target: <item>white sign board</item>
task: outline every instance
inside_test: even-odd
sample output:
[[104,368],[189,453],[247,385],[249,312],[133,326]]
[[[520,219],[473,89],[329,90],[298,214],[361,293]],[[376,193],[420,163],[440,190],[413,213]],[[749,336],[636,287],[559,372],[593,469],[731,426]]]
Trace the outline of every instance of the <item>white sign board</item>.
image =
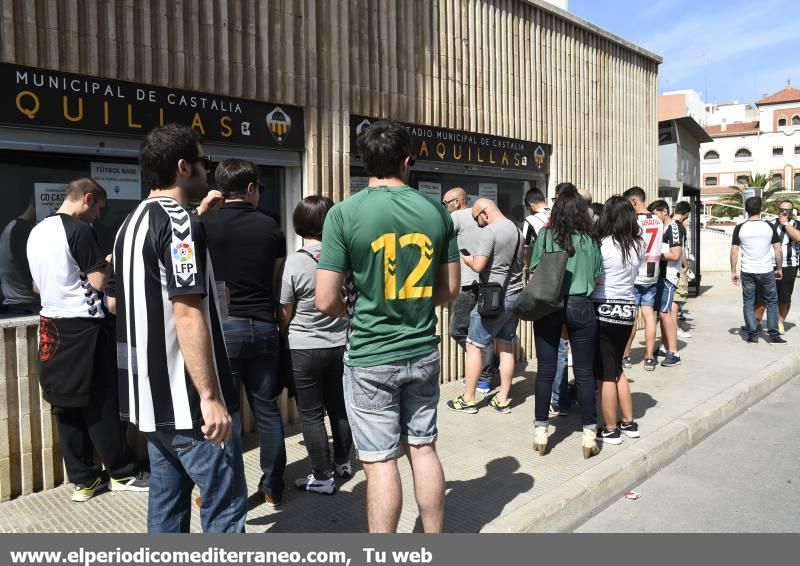
[[438,204],[442,201],[441,187],[441,183],[425,182],[418,182],[419,192],[426,196]]
[[368,177],[351,177],[350,182],[350,195],[354,195],[368,186]]
[[34,183],[36,217],[37,223],[48,217],[56,214],[64,200],[67,184],[63,183]]
[[96,162],[91,162],[91,175],[107,192],[108,199],[131,200],[138,201],[142,200],[141,177],[141,170],[139,165],[131,164]]
[[493,183],[479,183],[479,197],[484,198],[490,199],[497,204],[497,184]]

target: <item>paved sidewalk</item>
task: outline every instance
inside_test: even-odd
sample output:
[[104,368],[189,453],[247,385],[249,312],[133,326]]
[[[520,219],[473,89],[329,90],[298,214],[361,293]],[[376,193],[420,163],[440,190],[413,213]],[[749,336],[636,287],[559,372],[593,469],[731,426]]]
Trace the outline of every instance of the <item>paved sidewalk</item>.
[[[639,363],[628,372],[632,385],[636,418],[641,423],[642,439],[627,439],[621,446],[606,446],[597,457],[584,461],[580,447],[580,424],[577,414],[551,421],[550,453],[543,458],[531,449],[532,435],[534,365],[515,379],[511,415],[502,415],[483,405],[478,415],[461,415],[448,410],[443,403],[461,392],[460,383],[442,386],[439,448],[447,480],[446,530],[451,532],[510,531],[533,528],[525,518],[535,511],[552,507],[554,501],[581,499],[581,508],[589,512],[606,503],[599,494],[601,490],[591,491],[592,482],[607,482],[616,469],[629,469],[639,461],[648,465],[637,445],[656,452],[664,448],[654,442],[687,416],[736,386],[745,387],[757,372],[771,365],[775,367],[797,350],[795,342],[800,343],[800,329],[794,327],[800,316],[791,313],[786,337],[790,344],[779,346],[745,344],[737,333],[742,320],[740,292],[724,274],[707,274],[702,297],[689,301],[693,337],[681,342],[683,366],[675,368],[658,368],[652,373],[644,372]],[[83,505],[70,502],[68,486],[0,504],[0,531],[33,532],[139,532],[145,530],[146,495],[126,493],[103,493]],[[281,512],[259,505],[248,514],[247,532],[356,532],[365,530],[365,480],[361,470],[332,497],[288,491]],[[287,449],[288,455],[287,484],[309,472],[309,463],[298,428],[288,430]],[[409,467],[404,460],[401,466],[406,501],[398,530],[404,532],[419,530]],[[245,459],[249,486],[255,486],[260,475],[254,436],[247,439]],[[644,348],[635,344],[633,362],[640,362]],[[193,530],[200,530],[196,509],[192,523]],[[741,396],[741,403],[752,402]]]

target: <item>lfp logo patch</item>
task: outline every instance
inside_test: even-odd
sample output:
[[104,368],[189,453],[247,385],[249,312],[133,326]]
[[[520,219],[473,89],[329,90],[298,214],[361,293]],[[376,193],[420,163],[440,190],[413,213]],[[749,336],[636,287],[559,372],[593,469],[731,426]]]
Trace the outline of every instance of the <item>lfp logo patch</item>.
[[194,253],[193,246],[191,243],[181,242],[174,246],[172,252],[173,258],[176,262],[183,263],[189,262],[192,260]]

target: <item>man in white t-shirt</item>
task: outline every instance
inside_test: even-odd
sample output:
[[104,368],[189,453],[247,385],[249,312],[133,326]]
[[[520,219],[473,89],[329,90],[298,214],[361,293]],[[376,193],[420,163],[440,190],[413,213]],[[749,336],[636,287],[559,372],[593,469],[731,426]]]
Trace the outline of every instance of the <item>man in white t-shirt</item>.
[[[743,312],[748,336],[747,343],[758,343],[758,336],[755,312],[756,294],[762,296],[767,310],[769,343],[776,344],[787,343],[779,334],[778,325],[778,298],[776,281],[782,278],[783,251],[780,238],[772,225],[761,218],[762,200],[759,196],[746,199],[745,208],[748,220],[736,226],[733,233],[730,257],[732,281],[737,287],[741,281],[743,297]],[[741,250],[741,276],[737,271],[737,262]],[[774,261],[770,251],[774,249]]]
[[[634,295],[637,307],[641,311],[645,324],[645,347],[644,370],[652,371],[657,367],[654,353],[657,321],[654,308],[657,294],[657,285],[659,276],[664,226],[662,221],[648,211],[646,204],[646,195],[643,189],[639,187],[632,187],[623,193],[624,197],[628,199],[637,214],[645,249],[645,255],[641,264],[634,286]],[[626,349],[623,361],[623,367],[631,368],[630,352],[637,328],[635,324]]]
[[526,217],[522,227],[522,235],[524,246],[523,255],[525,274],[529,272],[529,264],[531,251],[541,230],[549,223],[551,209],[547,206],[545,197],[541,190],[534,188],[527,192],[524,199],[526,208],[532,213]]

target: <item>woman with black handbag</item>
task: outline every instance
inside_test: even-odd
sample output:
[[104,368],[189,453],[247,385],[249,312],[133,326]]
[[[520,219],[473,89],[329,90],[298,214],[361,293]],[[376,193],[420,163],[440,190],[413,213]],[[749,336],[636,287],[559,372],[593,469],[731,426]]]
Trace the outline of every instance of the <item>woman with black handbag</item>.
[[544,456],[547,451],[549,407],[555,374],[562,325],[566,323],[573,357],[573,371],[577,385],[583,428],[582,452],[585,459],[600,452],[596,441],[597,424],[595,400],[595,381],[593,367],[597,325],[594,308],[590,298],[602,269],[602,258],[598,244],[594,236],[594,226],[586,202],[571,183],[562,183],[556,189],[557,196],[548,227],[539,235],[530,261],[534,281],[537,276],[535,271],[545,253],[564,251],[567,256],[561,292],[564,299],[563,307],[536,320],[534,324],[535,343],[538,365],[535,393],[534,449]]

